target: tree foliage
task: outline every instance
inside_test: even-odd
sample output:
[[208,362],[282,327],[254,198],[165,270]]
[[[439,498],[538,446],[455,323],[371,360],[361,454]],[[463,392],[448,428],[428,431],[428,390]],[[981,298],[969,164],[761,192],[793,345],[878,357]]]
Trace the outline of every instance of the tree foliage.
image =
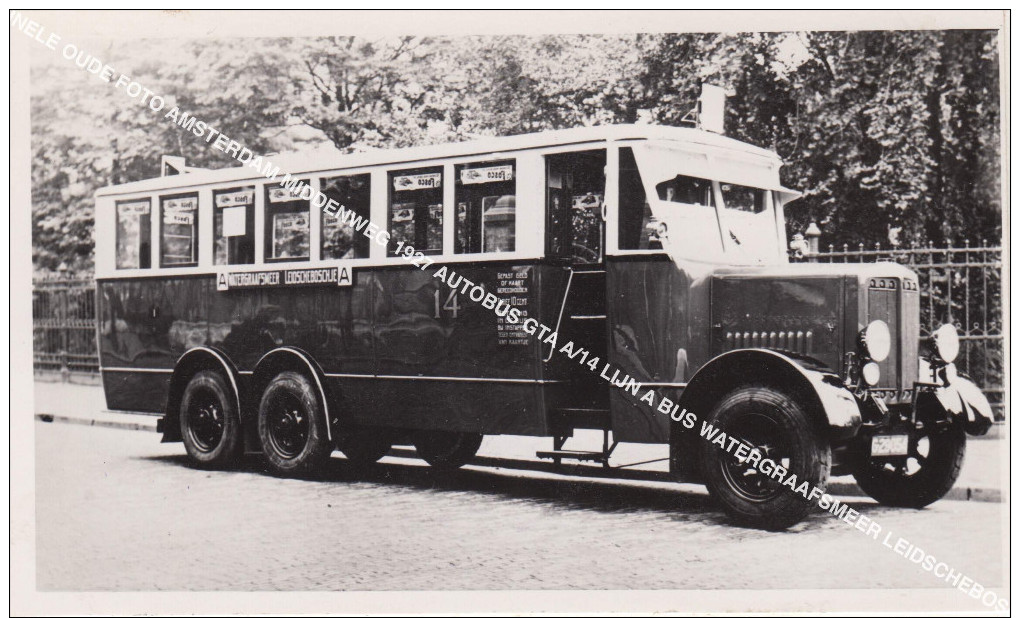
[[72,270],[91,270],[94,191],[101,186],[156,176],[161,154],[185,155],[189,165],[207,167],[237,165],[230,157],[163,118],[169,108],[176,105],[259,153],[326,147],[347,151],[426,144],[578,126],[643,121],[684,125],[704,82],[728,88],[727,135],[777,151],[787,163],[782,172],[783,183],[805,194],[788,209],[791,232],[801,231],[811,219],[822,224],[825,243],[1000,241],[1001,237],[999,67],[997,34],[989,31],[929,31],[685,34],[608,36],[586,35],[363,39],[342,36],[300,39],[133,40],[97,45],[96,55],[167,99],[167,108],[158,113],[46,50],[34,50],[31,93],[33,245],[36,269],[50,270],[65,262]]

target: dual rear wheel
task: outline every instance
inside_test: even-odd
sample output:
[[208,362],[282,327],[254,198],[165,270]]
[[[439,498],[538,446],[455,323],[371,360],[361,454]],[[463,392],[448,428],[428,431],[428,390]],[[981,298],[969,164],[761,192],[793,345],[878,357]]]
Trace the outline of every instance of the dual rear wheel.
[[[266,462],[273,473],[286,476],[297,476],[311,473],[330,457],[333,447],[326,430],[326,418],[316,388],[304,374],[284,370],[269,381],[261,395],[257,414],[258,436]],[[183,392],[179,413],[182,438],[189,457],[199,466],[209,468],[227,468],[236,464],[243,451],[243,440],[239,415],[233,394],[220,372],[206,370],[195,373]],[[475,455],[482,441],[482,434],[452,432],[422,431],[414,434],[413,441],[418,455],[434,467],[445,470],[455,469],[465,464]],[[393,443],[392,437],[381,430],[356,429],[344,433],[337,440],[337,447],[354,463],[364,466],[376,462],[388,452]]]

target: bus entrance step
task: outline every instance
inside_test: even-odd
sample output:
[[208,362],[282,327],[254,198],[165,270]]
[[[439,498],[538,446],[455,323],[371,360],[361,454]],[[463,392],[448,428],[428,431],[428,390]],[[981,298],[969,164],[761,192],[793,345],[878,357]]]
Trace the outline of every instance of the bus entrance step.
[[541,459],[551,459],[558,463],[562,459],[571,459],[581,461],[589,461],[606,464],[610,455],[604,452],[594,451],[556,450],[550,451],[537,451],[536,456]]

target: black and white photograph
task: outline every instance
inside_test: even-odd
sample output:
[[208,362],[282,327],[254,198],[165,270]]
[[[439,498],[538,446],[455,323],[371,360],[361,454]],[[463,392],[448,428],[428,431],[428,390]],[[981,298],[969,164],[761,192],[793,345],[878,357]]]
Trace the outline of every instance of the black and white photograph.
[[10,10],[10,610],[12,615],[492,614],[1010,614],[1009,265],[1009,11],[140,10]]

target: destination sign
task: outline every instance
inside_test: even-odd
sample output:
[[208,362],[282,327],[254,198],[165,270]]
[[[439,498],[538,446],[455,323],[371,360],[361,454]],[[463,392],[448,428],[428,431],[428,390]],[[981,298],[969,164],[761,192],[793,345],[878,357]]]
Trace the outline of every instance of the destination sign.
[[185,197],[167,199],[163,201],[163,208],[165,212],[174,212],[193,211],[197,209],[197,197],[193,196]]
[[344,287],[353,285],[352,267],[344,266],[304,269],[243,272],[229,272],[225,271],[217,273],[217,291],[225,291],[236,289],[311,286],[322,285],[327,285]]
[[118,213],[123,216],[141,216],[150,214],[150,204],[148,200],[140,201],[125,203],[121,203],[117,205]]
[[513,179],[513,165],[502,165],[482,168],[462,169],[460,174],[462,184],[478,184],[482,183],[507,181]]
[[300,183],[292,189],[281,186],[277,186],[269,188],[269,201],[273,204],[297,201],[301,201],[305,199],[301,195],[308,186],[306,183]]
[[437,188],[441,187],[441,182],[442,174],[437,172],[424,174],[397,176],[393,179],[395,191]]
[[218,208],[224,208],[238,206],[246,206],[254,204],[254,190],[243,190],[226,193],[217,193],[215,199],[215,203]]

